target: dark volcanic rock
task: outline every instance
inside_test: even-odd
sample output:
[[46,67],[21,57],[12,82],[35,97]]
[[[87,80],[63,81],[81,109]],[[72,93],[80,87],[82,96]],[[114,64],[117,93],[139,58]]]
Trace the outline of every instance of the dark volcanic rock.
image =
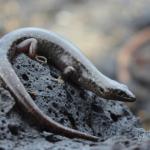
[[141,128],[139,128],[139,124],[137,118],[133,116],[129,110],[124,103],[120,102],[113,101],[109,101],[102,99],[98,97],[94,94],[90,92],[84,90],[77,86],[67,81],[63,82],[57,78],[62,74],[56,69],[52,66],[42,65],[37,62],[30,59],[24,55],[20,55],[16,60],[13,65],[16,72],[24,85],[37,105],[38,105],[41,110],[56,121],[66,126],[94,135],[99,136],[100,140],[96,143],[79,139],[71,139],[43,131],[41,129],[35,121],[22,111],[22,110],[15,102],[14,98],[9,92],[6,87],[1,81],[0,96],[0,150],[21,150],[19,149],[28,150],[45,150],[49,149],[53,150],[64,149],[69,150],[84,149],[89,150],[108,149],[134,149],[135,145],[142,149],[147,148],[150,142],[146,142],[150,137],[150,133],[145,131]]

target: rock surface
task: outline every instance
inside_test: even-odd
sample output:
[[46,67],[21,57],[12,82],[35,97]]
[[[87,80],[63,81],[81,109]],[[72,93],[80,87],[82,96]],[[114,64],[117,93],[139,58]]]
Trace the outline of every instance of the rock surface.
[[56,121],[66,126],[91,134],[98,136],[100,140],[96,143],[79,139],[70,139],[41,130],[37,123],[33,121],[34,119],[24,113],[20,107],[16,104],[15,100],[8,90],[6,85],[1,80],[0,85],[0,150],[44,150],[50,149],[53,150],[60,150],[58,149],[71,150],[81,149],[92,150],[105,149],[109,150],[114,149],[134,149],[138,148],[147,150],[150,145],[150,133],[141,128],[138,120],[122,102],[110,101],[105,100],[98,97],[94,94],[79,87],[78,86],[66,81],[62,82],[57,78],[62,74],[57,69],[52,66],[43,65],[31,59],[24,55],[20,55],[14,62],[13,67],[29,93],[41,110]]

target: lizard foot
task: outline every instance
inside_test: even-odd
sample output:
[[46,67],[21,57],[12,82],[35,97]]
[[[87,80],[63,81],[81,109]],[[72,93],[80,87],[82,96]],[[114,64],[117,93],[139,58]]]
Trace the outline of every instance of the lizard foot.
[[37,61],[42,64],[47,64],[47,58],[43,56],[37,55],[35,57],[36,61]]

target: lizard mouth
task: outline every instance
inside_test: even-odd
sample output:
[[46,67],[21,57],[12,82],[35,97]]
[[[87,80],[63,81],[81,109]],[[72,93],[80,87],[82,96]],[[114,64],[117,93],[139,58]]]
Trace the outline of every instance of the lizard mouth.
[[136,101],[136,97],[125,97],[121,98],[117,98],[119,99],[117,100],[129,102],[133,102]]

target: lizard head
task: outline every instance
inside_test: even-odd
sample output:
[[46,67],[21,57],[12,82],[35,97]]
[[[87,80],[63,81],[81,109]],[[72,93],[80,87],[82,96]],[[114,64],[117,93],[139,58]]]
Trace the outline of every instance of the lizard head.
[[119,101],[130,102],[134,102],[136,99],[135,95],[131,92],[127,86],[123,84],[109,78],[104,78],[102,81],[98,82],[97,83],[98,90],[92,91],[98,94],[96,95],[98,95],[106,99],[114,100]]
[[97,86],[97,88],[96,89],[92,88],[94,89],[88,89],[92,91],[97,95],[105,99],[107,99],[119,101],[130,102],[134,102],[136,99],[135,95],[129,90],[127,86],[123,84],[118,83],[116,83],[120,85],[115,87],[114,85],[112,86],[107,87]]
[[116,100],[130,102],[134,102],[136,99],[135,95],[130,91],[126,85],[116,82],[116,84],[112,84],[114,85],[110,87],[112,88],[108,87],[110,88],[106,88],[105,95],[104,97],[109,98],[113,100]]
[[88,78],[88,77],[89,76],[84,73],[79,79],[78,81],[80,85],[82,85],[84,88],[93,92],[98,96],[103,97],[101,98],[107,99],[119,101],[129,102],[133,102],[137,99],[136,98],[133,93],[129,90],[127,86],[114,80],[113,80],[102,75],[100,76],[102,77],[97,76],[99,77]]

